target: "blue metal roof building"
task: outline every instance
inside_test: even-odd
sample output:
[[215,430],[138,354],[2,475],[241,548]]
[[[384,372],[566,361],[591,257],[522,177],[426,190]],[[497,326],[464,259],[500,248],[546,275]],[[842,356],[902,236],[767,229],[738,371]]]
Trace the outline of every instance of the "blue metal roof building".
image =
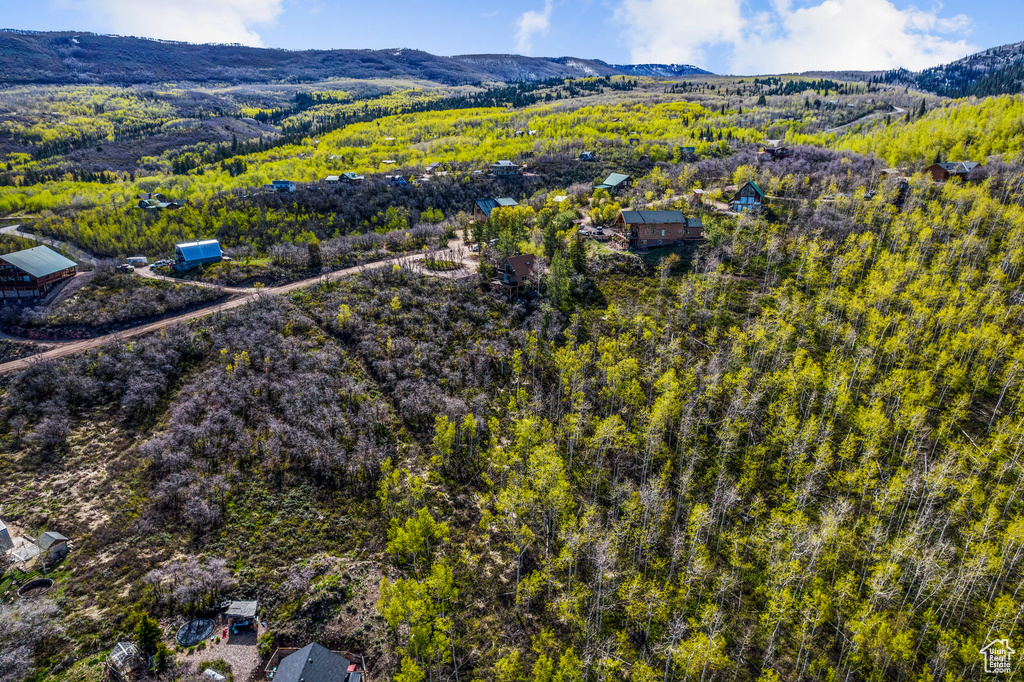
[[219,262],[222,260],[222,252],[218,240],[206,240],[177,244],[175,248],[175,269],[182,272],[204,264]]

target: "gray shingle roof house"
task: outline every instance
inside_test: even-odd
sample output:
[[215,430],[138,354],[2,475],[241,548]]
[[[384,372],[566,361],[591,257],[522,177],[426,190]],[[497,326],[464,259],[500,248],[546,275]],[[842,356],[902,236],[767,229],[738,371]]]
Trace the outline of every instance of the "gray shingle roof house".
[[980,162],[966,161],[964,162],[958,162],[940,163],[934,164],[924,169],[924,173],[932,175],[933,179],[937,181],[944,181],[954,176],[965,176],[972,170],[980,166]]
[[287,656],[281,660],[273,677],[274,682],[343,682],[348,674],[350,662],[345,656],[331,651],[315,642]]
[[60,281],[75,276],[77,264],[69,259],[45,246],[40,246],[0,256],[0,290],[3,298],[11,299],[39,297],[44,295]]

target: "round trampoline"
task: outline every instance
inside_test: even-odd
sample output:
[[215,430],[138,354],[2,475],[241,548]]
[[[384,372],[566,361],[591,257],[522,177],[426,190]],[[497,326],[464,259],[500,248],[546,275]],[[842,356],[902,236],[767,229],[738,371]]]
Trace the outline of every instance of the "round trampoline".
[[53,585],[53,580],[44,578],[30,581],[17,590],[20,598],[31,598],[42,594],[48,591]]
[[214,621],[204,618],[199,618],[191,621],[182,626],[178,631],[176,635],[176,640],[179,645],[185,647],[195,646],[200,642],[210,637],[214,628]]

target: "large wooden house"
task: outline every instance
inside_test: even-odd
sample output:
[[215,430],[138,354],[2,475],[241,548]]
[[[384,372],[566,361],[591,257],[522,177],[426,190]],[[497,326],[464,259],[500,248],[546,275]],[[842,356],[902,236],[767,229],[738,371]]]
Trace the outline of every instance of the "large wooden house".
[[974,169],[981,165],[977,162],[969,161],[964,162],[946,163],[939,163],[933,164],[924,169],[923,173],[931,175],[934,181],[943,182],[953,177],[959,177],[964,178]]
[[61,281],[75,276],[78,264],[45,246],[36,247],[0,256],[0,291],[3,299],[27,299],[43,297]]
[[678,210],[666,211],[622,211],[614,223],[618,229],[617,239],[621,245],[633,250],[644,250],[665,246],[670,246],[685,242],[701,241],[706,239],[701,219],[688,217]]
[[491,172],[494,176],[499,177],[518,176],[522,174],[522,167],[508,160],[499,160],[491,165]]

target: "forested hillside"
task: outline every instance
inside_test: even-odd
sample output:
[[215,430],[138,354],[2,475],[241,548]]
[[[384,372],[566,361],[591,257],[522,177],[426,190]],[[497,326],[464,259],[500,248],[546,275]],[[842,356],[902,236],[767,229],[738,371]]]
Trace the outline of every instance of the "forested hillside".
[[[154,652],[153,677],[192,682],[227,649],[216,634],[198,647],[178,647],[172,634],[188,617],[215,612],[224,599],[260,600],[260,666],[274,648],[315,642],[365,656],[370,678],[403,682],[566,682],[722,680],[982,680],[982,648],[995,639],[1020,643],[1024,541],[1024,343],[1024,131],[1020,96],[956,102],[872,84],[798,78],[657,81],[640,77],[548,83],[514,106],[385,111],[354,122],[344,116],[365,105],[336,92],[293,114],[252,106],[273,126],[315,124],[287,144],[221,150],[180,173],[154,160],[151,174],[90,183],[71,177],[33,181],[41,160],[12,158],[0,204],[30,228],[108,256],[166,251],[179,239],[216,235],[236,260],[200,268],[188,277],[213,279],[232,267],[287,267],[316,283],[278,296],[252,286],[244,306],[4,374],[0,396],[0,517],[23,533],[60,528],[75,548],[53,572],[55,590],[16,602],[14,576],[0,582],[0,681],[92,682],[102,676],[102,655],[128,638]],[[582,226],[610,228],[622,210],[678,210],[702,221],[707,239],[636,253],[585,236]],[[479,248],[455,273],[399,262],[328,281],[322,275],[354,261],[428,250],[423,263],[458,238]],[[506,255],[530,255],[540,287],[517,295],[492,283]],[[976,173],[940,184],[919,172],[928,163],[969,158],[985,163]],[[145,212],[130,206],[136,191],[161,191],[190,201],[179,211]],[[738,215],[725,204],[749,180],[765,193],[764,211]],[[499,157],[525,162],[528,174],[506,179],[475,172]],[[470,222],[476,199],[513,196],[519,203]],[[362,184],[332,188],[313,181],[350,168],[368,176]],[[306,182],[293,194],[253,190],[278,176]],[[631,174],[634,183],[614,194],[596,187],[613,170]],[[440,94],[404,92],[380,98],[396,109]],[[776,160],[758,150],[763,140],[782,138],[789,152]],[[84,300],[96,312],[99,287],[131,286],[106,274]],[[399,170],[414,182],[395,187],[383,176]]]
[[988,96],[1006,94],[1017,94],[1024,91],[1024,43],[1016,43],[986,50],[951,63],[915,72],[902,69],[886,72],[877,78],[877,83],[906,84],[919,89],[947,97]]

